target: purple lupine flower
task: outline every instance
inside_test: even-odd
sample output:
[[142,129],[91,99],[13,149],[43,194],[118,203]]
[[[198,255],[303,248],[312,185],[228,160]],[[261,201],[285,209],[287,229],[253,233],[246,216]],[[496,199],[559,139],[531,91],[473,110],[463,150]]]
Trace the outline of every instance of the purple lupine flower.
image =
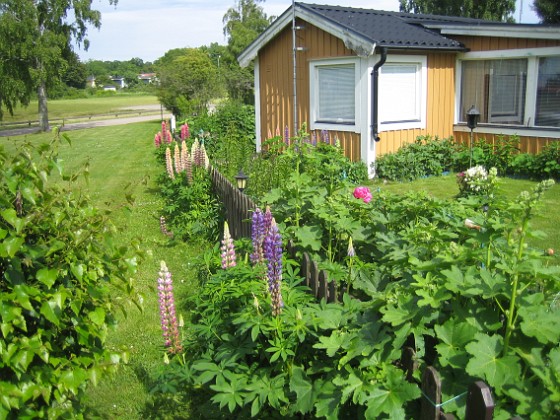
[[313,131],[311,137],[311,143],[314,147],[315,146],[317,145],[317,135],[315,131]]
[[228,268],[236,266],[236,257],[234,244],[233,239],[230,234],[229,227],[227,221],[224,224],[224,234],[221,247],[221,265],[224,270]]
[[251,262],[255,265],[264,261],[263,249],[262,247],[265,234],[264,215],[260,208],[256,208],[253,214],[252,219],[252,241],[253,251],[250,255]]
[[329,133],[327,130],[323,129],[321,132],[321,137],[323,142],[327,144],[330,144]]
[[189,138],[190,136],[190,131],[187,122],[186,122],[181,126],[180,135],[181,140],[185,140]]
[[173,164],[171,155],[171,151],[169,147],[167,147],[166,150],[166,169],[169,176],[173,181],[175,178],[173,167]]
[[165,346],[169,353],[176,354],[181,352],[182,348],[179,331],[179,323],[176,314],[172,280],[172,276],[167,267],[164,261],[161,261],[160,270],[158,280],[158,295],[162,332]]
[[290,137],[289,132],[289,128],[286,124],[284,131],[284,141],[287,147],[288,146],[290,145]]
[[353,241],[351,236],[349,239],[347,251],[347,256],[351,258],[355,257],[355,250],[353,246]]
[[274,316],[278,316],[281,312],[283,306],[284,306],[281,293],[282,271],[282,240],[276,223],[274,219],[272,219],[270,228],[267,233],[263,242],[263,247],[265,259],[267,260],[267,269],[268,289],[271,296],[272,306],[272,312]]

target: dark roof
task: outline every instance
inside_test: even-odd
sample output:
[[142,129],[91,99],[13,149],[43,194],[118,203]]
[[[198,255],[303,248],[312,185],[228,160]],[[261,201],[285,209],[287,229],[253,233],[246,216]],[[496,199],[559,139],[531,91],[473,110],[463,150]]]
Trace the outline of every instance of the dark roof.
[[346,7],[301,3],[297,3],[298,6],[334,23],[348,29],[382,47],[397,48],[432,49],[463,50],[464,46],[459,42],[444,36],[433,30],[427,29],[421,24],[432,23],[477,24],[484,21],[466,18],[429,15],[422,15]]

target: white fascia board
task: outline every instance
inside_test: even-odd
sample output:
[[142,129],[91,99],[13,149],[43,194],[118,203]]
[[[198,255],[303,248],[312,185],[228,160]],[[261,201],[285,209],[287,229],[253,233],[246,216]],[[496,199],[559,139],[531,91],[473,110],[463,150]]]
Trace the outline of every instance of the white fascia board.
[[560,31],[558,27],[542,27],[537,25],[533,26],[509,26],[505,27],[501,25],[484,25],[476,26],[431,24],[426,24],[422,26],[432,29],[438,29],[442,35],[457,35],[474,36],[493,37],[516,38],[541,39],[560,40]]
[[[345,29],[338,25],[325,19],[318,18],[315,14],[301,8],[296,5],[296,17],[301,19],[342,40],[345,46],[355,52],[359,57],[368,57],[374,54],[376,43]],[[258,52],[287,26],[292,24],[292,8],[287,10],[278,18],[256,39],[239,55],[238,60],[241,67],[246,67],[258,56]]]

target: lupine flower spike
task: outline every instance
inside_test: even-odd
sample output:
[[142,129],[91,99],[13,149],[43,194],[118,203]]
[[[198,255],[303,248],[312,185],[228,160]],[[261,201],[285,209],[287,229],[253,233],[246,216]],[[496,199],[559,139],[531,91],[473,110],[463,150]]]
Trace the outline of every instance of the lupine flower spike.
[[171,155],[171,151],[169,147],[167,147],[166,150],[166,169],[169,176],[173,181],[175,178],[173,167],[173,163]]
[[177,174],[180,174],[183,170],[179,145],[176,142],[174,149],[174,158],[175,170]]
[[166,221],[164,216],[161,216],[160,219],[160,231],[165,235],[171,238],[173,237],[173,232],[169,231],[167,228]]
[[268,289],[271,296],[273,316],[279,316],[284,305],[283,303],[281,291],[282,273],[282,240],[278,228],[274,219],[272,219],[270,227],[264,240],[264,255],[267,261],[267,269]]
[[158,293],[161,324],[165,347],[169,353],[176,354],[180,353],[183,349],[181,343],[179,329],[179,323],[176,315],[172,280],[172,276],[167,267],[165,262],[161,260],[160,270],[158,280]]
[[180,135],[181,140],[185,140],[189,138],[190,136],[190,132],[188,124],[186,122],[181,126],[181,130]]
[[256,208],[253,214],[252,219],[252,243],[253,251],[250,255],[250,259],[253,265],[256,265],[264,261],[263,246],[263,242],[265,234],[264,215],[260,208]]
[[221,250],[221,265],[223,270],[236,266],[236,257],[234,243],[230,233],[229,228],[227,221],[224,224],[224,236],[222,241]]

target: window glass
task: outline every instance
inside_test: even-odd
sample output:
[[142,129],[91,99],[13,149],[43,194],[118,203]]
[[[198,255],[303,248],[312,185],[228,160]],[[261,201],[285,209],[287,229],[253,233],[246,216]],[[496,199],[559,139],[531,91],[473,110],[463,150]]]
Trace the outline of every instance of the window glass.
[[421,117],[421,102],[420,83],[418,75],[419,71],[419,64],[399,63],[401,64],[385,64],[381,69],[379,87],[380,91],[379,100],[379,119],[381,123],[407,122],[412,121],[420,121]]
[[473,105],[480,111],[480,123],[511,124],[524,124],[524,117],[527,77],[527,59],[504,59],[500,60],[482,60],[464,61],[462,65],[460,120],[465,121],[465,113]]
[[337,123],[348,124],[354,124],[355,120],[355,68],[353,63],[349,65],[339,65],[317,66],[317,81],[318,103],[317,122]]
[[539,126],[560,127],[560,57],[542,57],[539,59],[538,82],[537,89],[536,112],[535,124]]

